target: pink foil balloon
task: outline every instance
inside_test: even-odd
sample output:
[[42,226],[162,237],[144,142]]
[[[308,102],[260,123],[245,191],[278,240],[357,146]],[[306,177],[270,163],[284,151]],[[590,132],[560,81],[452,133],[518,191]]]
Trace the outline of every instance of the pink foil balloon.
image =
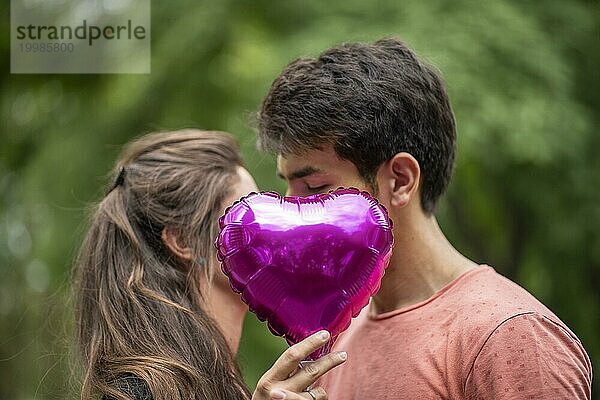
[[305,197],[282,197],[272,192],[251,193],[232,205],[219,220],[221,231],[215,243],[218,250],[218,257],[234,291],[241,293],[241,298],[262,321],[266,320],[271,331],[276,335],[285,337],[289,344],[297,343],[316,331],[327,329],[331,334],[331,341],[308,358],[315,359],[329,352],[338,335],[349,327],[351,321],[369,301],[370,297],[378,291],[383,273],[389,262],[393,240],[390,220],[384,207],[367,193],[354,189],[340,189],[327,193]]

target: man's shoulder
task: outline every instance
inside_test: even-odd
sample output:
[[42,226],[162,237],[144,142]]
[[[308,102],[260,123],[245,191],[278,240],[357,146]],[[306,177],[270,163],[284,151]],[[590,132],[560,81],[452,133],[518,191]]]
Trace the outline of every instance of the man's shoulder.
[[453,305],[452,309],[455,310],[454,321],[462,327],[461,331],[467,331],[475,329],[483,333],[495,329],[506,320],[518,315],[532,313],[541,315],[562,325],[562,323],[554,313],[524,288],[495,271],[492,267],[482,266],[463,281],[456,291],[448,293],[445,301]]
[[525,289],[498,273],[491,267],[485,265],[474,268],[462,275],[429,300],[404,310],[389,313],[390,316],[380,319],[369,318],[367,306],[357,318],[353,320],[349,329],[340,335],[337,343],[350,348],[357,343],[362,347],[362,338],[385,333],[387,335],[395,334],[410,337],[416,332],[430,331],[441,334],[458,347],[471,348],[482,345],[490,334],[507,320],[519,315],[533,313],[543,316],[559,325],[566,327],[558,317]]
[[[592,372],[591,362],[580,340],[563,324],[535,312],[530,312],[511,317],[500,324],[477,350],[475,357],[469,363],[470,367],[466,375],[464,386],[468,398],[494,398],[499,393],[514,392],[516,386],[520,396],[531,398],[560,398],[587,399],[590,395]],[[502,377],[502,381],[497,379],[490,385],[490,376]],[[520,373],[514,373],[516,368]]]
[[494,332],[500,327],[519,316],[530,316],[547,320],[569,332],[569,328],[549,309],[524,288],[498,273],[492,268],[487,266],[476,274],[472,274],[455,293],[449,294],[447,301],[454,305],[452,315],[448,316],[448,335],[467,354],[474,356]]

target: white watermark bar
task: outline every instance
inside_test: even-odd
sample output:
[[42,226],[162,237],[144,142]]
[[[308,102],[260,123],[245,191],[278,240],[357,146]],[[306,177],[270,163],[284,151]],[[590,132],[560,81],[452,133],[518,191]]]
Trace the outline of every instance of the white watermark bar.
[[150,73],[151,65],[150,22],[150,0],[11,0],[11,74],[84,73],[99,74],[106,73]]

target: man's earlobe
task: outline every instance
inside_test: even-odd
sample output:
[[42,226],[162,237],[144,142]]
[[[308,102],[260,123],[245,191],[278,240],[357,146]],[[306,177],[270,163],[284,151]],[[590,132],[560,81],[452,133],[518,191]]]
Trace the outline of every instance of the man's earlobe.
[[161,238],[166,247],[176,256],[181,259],[188,261],[194,260],[192,249],[183,243],[179,233],[177,230],[171,227],[165,227],[161,234]]
[[393,183],[390,199],[392,206],[399,207],[405,207],[416,195],[419,187],[420,177],[420,167],[418,161],[409,153],[403,152],[397,154],[388,161],[388,165],[390,177]]

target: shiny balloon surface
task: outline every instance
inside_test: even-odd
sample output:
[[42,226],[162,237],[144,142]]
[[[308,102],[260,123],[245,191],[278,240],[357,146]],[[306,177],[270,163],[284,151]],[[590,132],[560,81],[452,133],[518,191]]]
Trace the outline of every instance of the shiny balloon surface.
[[307,197],[282,197],[272,192],[252,193],[233,204],[219,220],[221,231],[215,243],[223,271],[228,277],[232,287],[260,320],[267,321],[269,328],[275,335],[282,336],[291,344],[296,343],[318,330],[325,329],[331,333],[331,340],[325,347],[312,354],[310,360],[328,353],[338,335],[346,329],[379,288],[382,276],[390,258],[393,240],[391,222],[384,207],[367,193],[351,188]]

